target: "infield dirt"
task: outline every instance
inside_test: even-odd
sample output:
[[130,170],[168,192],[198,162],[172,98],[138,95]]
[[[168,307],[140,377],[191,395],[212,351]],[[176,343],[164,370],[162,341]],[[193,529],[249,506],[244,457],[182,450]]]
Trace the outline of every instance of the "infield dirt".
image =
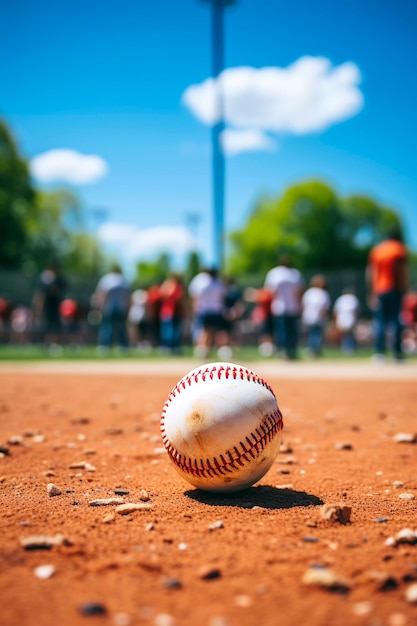
[[[405,529],[417,531],[416,369],[405,364],[386,369],[352,368],[344,374],[337,363],[329,367],[275,364],[247,364],[272,385],[284,418],[283,445],[271,470],[252,488],[234,495],[215,495],[196,490],[177,474],[160,441],[159,418],[165,400],[175,382],[196,365],[179,361],[165,368],[157,363],[132,370],[107,366],[93,371],[84,366],[3,366],[0,371],[0,622],[2,626],[76,626],[94,623],[106,626],[350,626],[415,626],[417,622],[417,535],[396,536]],[[323,504],[339,506],[351,511],[349,520],[323,518]],[[118,509],[118,502],[146,505],[128,512]],[[92,507],[91,502],[119,498],[115,503]],[[54,484],[60,493],[49,496],[47,484]],[[414,435],[414,443],[403,436]]]

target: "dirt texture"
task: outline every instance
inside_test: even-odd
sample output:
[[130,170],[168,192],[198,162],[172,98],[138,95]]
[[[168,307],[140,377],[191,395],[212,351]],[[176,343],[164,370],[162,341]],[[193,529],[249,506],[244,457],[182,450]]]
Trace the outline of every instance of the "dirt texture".
[[[3,369],[0,373],[0,623],[4,626],[152,625],[157,626],[413,626],[417,624],[417,455],[416,433],[417,379],[364,374],[328,377],[293,366],[289,377],[270,366],[248,365],[266,378],[275,393],[284,418],[283,443],[271,470],[253,487],[234,495],[215,495],[195,489],[178,475],[162,444],[159,421],[162,407],[172,387],[189,369],[181,360],[167,371],[157,365],[132,372],[81,372],[37,368]],[[109,501],[94,507],[94,501]]]

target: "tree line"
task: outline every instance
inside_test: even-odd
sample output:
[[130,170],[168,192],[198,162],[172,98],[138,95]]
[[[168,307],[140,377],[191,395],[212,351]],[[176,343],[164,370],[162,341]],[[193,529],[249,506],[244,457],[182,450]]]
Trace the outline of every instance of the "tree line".
[[[258,199],[242,228],[231,233],[227,240],[226,272],[245,283],[249,277],[263,277],[276,263],[279,255],[290,252],[295,265],[302,271],[317,269],[322,271],[364,268],[370,250],[393,225],[404,229],[400,216],[394,208],[383,206],[372,198],[362,195],[339,196],[330,186],[318,179],[292,185],[278,196],[265,196]],[[65,271],[86,276],[96,276],[106,270],[115,259],[108,259],[102,250],[96,237],[87,231],[85,224],[85,212],[77,195],[65,188],[47,192],[38,189],[31,178],[28,162],[20,152],[11,131],[5,122],[0,119],[0,269],[9,269],[39,272],[52,260],[58,261]],[[136,284],[146,285],[164,278],[171,269],[169,254],[163,254],[155,261],[138,262]],[[202,267],[197,250],[190,255],[184,273],[189,279]]]

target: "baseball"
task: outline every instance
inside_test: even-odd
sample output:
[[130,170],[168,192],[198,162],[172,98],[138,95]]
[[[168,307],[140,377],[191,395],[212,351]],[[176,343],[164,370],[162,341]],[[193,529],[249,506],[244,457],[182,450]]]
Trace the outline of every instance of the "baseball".
[[282,415],[273,391],[268,383],[251,370],[233,363],[217,362],[203,365],[186,374],[172,389],[163,407],[160,426],[163,443],[176,469],[183,478],[199,489],[214,492],[232,492],[248,488],[265,475],[275,460],[280,443],[279,434],[283,427]]

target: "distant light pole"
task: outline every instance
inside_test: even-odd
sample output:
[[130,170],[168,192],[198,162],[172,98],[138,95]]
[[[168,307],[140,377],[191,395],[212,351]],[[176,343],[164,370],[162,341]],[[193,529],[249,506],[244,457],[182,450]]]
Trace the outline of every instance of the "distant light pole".
[[[218,113],[218,120],[212,127],[212,183],[213,205],[213,239],[214,263],[219,270],[223,270],[224,264],[224,210],[225,188],[225,161],[220,142],[221,134],[224,129],[224,107],[222,89],[217,81],[215,93],[217,101],[215,109]],[[211,4],[212,14],[212,77],[215,82],[224,68],[224,43],[223,12],[224,8],[233,4],[236,0],[201,0]]]

